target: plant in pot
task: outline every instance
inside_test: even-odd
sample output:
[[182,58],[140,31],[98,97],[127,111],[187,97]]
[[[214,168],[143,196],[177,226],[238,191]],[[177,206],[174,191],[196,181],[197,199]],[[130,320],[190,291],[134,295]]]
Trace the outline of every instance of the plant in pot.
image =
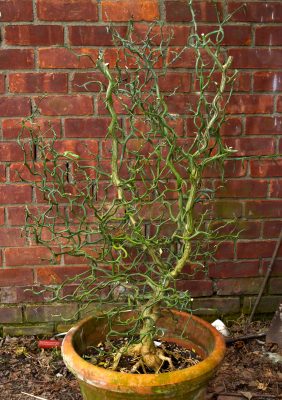
[[[192,20],[191,32],[184,49],[175,52],[169,45],[172,35],[164,25],[154,24],[141,36],[131,22],[124,36],[113,29],[113,39],[118,49],[116,62],[112,65],[107,62],[107,55],[101,52],[98,59],[92,60],[94,69],[99,71],[102,81],[88,82],[83,86],[100,85],[99,104],[110,117],[106,137],[99,145],[99,151],[78,141],[75,149],[68,147],[68,142],[58,137],[51,126],[46,131],[38,131],[36,120],[38,107],[30,118],[24,121],[19,141],[25,153],[25,165],[33,177],[32,182],[36,189],[39,206],[26,211],[26,231],[36,242],[49,248],[55,259],[66,255],[82,258],[87,266],[77,275],[68,277],[63,283],[43,288],[53,292],[55,301],[76,301],[79,305],[79,313],[92,307],[93,315],[72,328],[64,340],[62,354],[67,367],[78,377],[84,399],[125,399],[134,397],[139,399],[205,399],[205,384],[224,356],[224,342],[219,333],[206,322],[191,314],[191,297],[189,291],[182,291],[178,281],[204,267],[226,235],[226,224],[213,223],[209,213],[213,200],[213,190],[205,178],[206,170],[214,167],[224,171],[224,162],[233,151],[223,143],[220,132],[225,119],[225,110],[231,95],[236,73],[230,69],[232,61],[221,49],[224,19],[214,31],[205,34],[200,32],[196,22],[191,0],[189,1]],[[190,122],[187,131],[180,132],[177,128],[178,115],[171,113],[170,108],[175,109],[176,93],[162,93],[170,68],[186,55],[194,59],[194,84],[197,89],[187,107]],[[177,355],[163,346],[162,341],[195,350],[203,360],[188,368],[180,369],[176,364]],[[90,345],[96,354],[91,362],[83,357]],[[97,360],[98,355],[103,357],[104,369]]]

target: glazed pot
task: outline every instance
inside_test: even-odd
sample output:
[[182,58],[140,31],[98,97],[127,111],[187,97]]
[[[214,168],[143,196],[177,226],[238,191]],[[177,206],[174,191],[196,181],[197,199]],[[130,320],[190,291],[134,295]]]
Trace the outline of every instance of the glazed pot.
[[104,340],[107,332],[107,322],[105,318],[90,317],[80,322],[67,333],[62,346],[62,356],[67,367],[78,379],[84,400],[126,400],[130,399],[139,400],[204,400],[208,381],[222,361],[225,351],[225,342],[220,333],[207,322],[199,318],[183,312],[163,310],[162,315],[158,322],[158,326],[163,335],[163,339],[174,342],[187,348],[194,348],[204,359],[196,365],[185,369],[157,374],[132,374],[113,371],[92,365],[80,356],[89,345],[94,345]]

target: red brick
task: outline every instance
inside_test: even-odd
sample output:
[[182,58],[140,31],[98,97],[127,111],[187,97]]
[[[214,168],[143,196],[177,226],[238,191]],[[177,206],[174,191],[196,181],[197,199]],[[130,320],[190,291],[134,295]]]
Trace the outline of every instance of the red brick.
[[0,93],[4,93],[5,91],[5,76],[6,75],[2,74],[0,76]]
[[[11,163],[10,166],[10,181],[13,182],[22,182],[23,180],[28,181],[36,182],[41,181],[42,178],[39,176],[34,176],[26,166],[22,163]],[[42,164],[36,163],[35,164],[35,168],[38,170],[36,171],[42,173],[43,169]]]
[[9,184],[11,185],[2,186],[0,192],[0,204],[18,204],[16,203],[22,204],[29,203],[31,200],[31,193],[32,195],[31,187],[28,186],[23,184],[13,185],[15,184]]
[[[166,16],[166,20],[169,22],[178,22],[187,21],[187,22],[191,21],[191,14],[186,0],[168,0],[165,2]],[[221,15],[222,7],[220,3],[215,4],[210,2],[204,2],[198,1],[200,2],[193,2],[193,6],[195,13],[197,21],[201,21],[206,22],[210,21],[213,22],[217,21],[217,16],[216,7]]]
[[1,96],[0,99],[0,116],[3,117],[25,116],[28,116],[30,113],[30,101],[28,97],[7,97]]
[[3,306],[1,307],[0,308],[0,319],[1,323],[21,323],[22,321],[22,309],[20,306],[12,307]]
[[5,211],[4,207],[0,207],[0,225],[3,225],[5,221]]
[[[83,25],[81,26],[73,26],[69,27],[69,35],[70,45],[75,46],[111,46],[114,44],[112,38],[112,34],[109,30],[107,26],[87,26]],[[116,27],[114,28],[120,35],[124,37],[127,31],[127,27],[125,26],[123,27]]]
[[265,71],[254,72],[254,91],[271,91],[275,92],[278,91],[282,91],[282,72],[278,71],[265,72]]
[[176,286],[177,290],[181,291],[185,291],[188,290],[192,297],[193,296],[198,297],[205,296],[209,296],[213,294],[212,280],[189,280],[181,279],[176,282]]
[[159,19],[159,6],[157,0],[136,0],[133,2],[130,0],[105,0],[101,3],[102,9],[102,17],[104,21],[121,21],[128,22],[131,18],[136,21],[153,21]]
[[256,28],[255,33],[255,45],[256,45],[277,46],[282,45],[282,27],[280,26],[260,26]]
[[88,139],[90,140],[69,140],[57,141],[54,145],[55,150],[60,153],[64,153],[65,151],[69,151],[78,155],[83,159],[87,159],[92,160],[96,155],[98,151],[98,143],[96,140],[92,140]]
[[169,110],[170,113],[177,114],[185,114],[185,115],[190,113],[190,106],[194,109],[196,105],[198,100],[198,96],[189,94],[175,94],[177,95],[169,96],[165,96],[165,100],[168,106]]
[[0,2],[1,22],[24,21],[32,21],[33,19],[33,4],[32,0],[3,0]]
[[263,159],[259,160],[250,160],[250,172],[252,177],[271,177],[282,176],[282,160],[280,159],[269,159],[271,160],[264,159],[266,160]]
[[33,284],[33,270],[30,268],[26,268],[22,268],[4,269],[0,269],[0,286],[3,287],[20,286]]
[[264,221],[263,233],[263,237],[266,238],[278,238],[282,228],[282,221],[280,220],[272,220],[270,221]]
[[269,196],[272,198],[281,198],[282,196],[282,179],[278,180],[278,179],[276,180],[271,180],[270,183]]
[[88,115],[93,113],[93,101],[92,97],[83,95],[66,95],[64,96],[49,96],[45,98],[41,99],[37,99],[36,102],[40,110],[43,115],[53,116],[64,115]]
[[223,125],[222,124],[221,131],[221,135],[224,136],[240,136],[242,132],[242,119],[240,118],[235,118],[229,117],[229,119],[228,117]]
[[161,91],[166,92],[188,92],[190,91],[191,81],[191,74],[187,73],[175,72],[169,72],[164,76],[160,76],[159,79],[159,84]]
[[1,49],[0,52],[0,69],[5,69],[3,70],[9,69],[13,70],[26,69],[32,69],[34,66],[34,51],[31,49]]
[[236,157],[244,156],[261,155],[267,155],[275,153],[275,143],[274,138],[253,138],[247,137],[235,138],[225,138],[225,144],[232,148],[238,151],[233,155]]
[[[157,25],[150,28],[150,39],[153,45],[159,46],[163,41],[167,41],[170,46],[185,46],[187,43],[187,38],[191,30],[189,26],[185,25],[165,25],[161,27]],[[145,38],[148,33],[148,24],[138,22],[134,24],[134,30],[132,34],[132,39],[138,43],[142,42]]]
[[[271,275],[274,276],[282,276],[282,259],[276,258],[273,264],[272,269]],[[262,273],[265,274],[270,263],[270,260],[263,260],[262,263]]]
[[246,134],[255,135],[270,135],[281,134],[282,126],[282,117],[278,116],[270,116],[272,117],[266,116],[247,116],[246,119]]
[[231,261],[226,262],[219,262],[212,264],[209,268],[209,276],[212,278],[235,278],[250,277],[254,277],[259,275],[259,261],[235,261],[237,262]]
[[[246,175],[247,169],[247,165],[245,161],[237,160],[229,160],[224,162],[224,175],[226,178],[229,177],[242,177]],[[221,177],[221,173],[222,173],[221,169],[217,166],[213,166],[213,167],[208,168],[204,171],[203,176],[206,177],[213,178],[217,178]]]
[[5,162],[14,161],[19,161],[24,159],[23,151],[19,145],[18,143],[12,142],[0,142],[0,161],[7,161]]
[[0,228],[0,246],[3,247],[9,246],[10,247],[19,246],[23,246],[25,243],[25,239],[20,228]]
[[67,93],[68,89],[68,78],[67,74],[59,73],[13,73],[9,75],[9,88],[11,92],[20,93],[39,93],[50,92]]
[[61,137],[61,123],[59,119],[51,119],[37,118],[36,122],[32,123],[28,121],[25,122],[25,126],[28,128],[21,132],[22,124],[22,119],[2,119],[2,130],[4,139],[17,139],[20,133],[20,131],[23,138],[24,137],[30,137],[29,128],[32,128],[35,134],[39,134],[40,132],[46,137],[53,137],[54,134],[53,131],[56,133],[57,137]]
[[50,250],[45,247],[41,247],[37,246],[38,247],[28,247],[6,248],[4,251],[6,259],[6,266],[12,266],[33,265],[35,266],[40,265],[46,265],[50,264],[51,254]]
[[231,97],[230,101],[227,105],[226,109],[227,113],[234,114],[263,114],[272,113],[274,109],[274,100],[273,96],[269,95],[237,94],[235,94]]
[[[97,49],[91,49],[87,48],[83,49],[76,49],[72,52],[66,48],[43,48],[39,50],[39,64],[40,68],[51,69],[57,68],[60,69],[74,69],[93,68],[95,64],[98,57],[98,53]],[[93,60],[91,62],[90,56]]]
[[98,15],[97,0],[81,0],[77,1],[69,0],[38,0],[37,3],[38,19],[46,21],[98,21]]
[[280,96],[282,95],[278,96],[277,106],[277,110],[278,112],[282,112],[282,96]]
[[6,165],[2,164],[0,166],[0,182],[2,183],[6,181]]
[[221,201],[217,200],[219,201],[216,201],[212,208],[213,214],[213,216],[217,218],[230,219],[242,217],[243,214],[241,201],[240,203],[237,199],[237,201],[231,201],[227,200]]
[[99,137],[103,138],[106,136],[108,127],[110,122],[110,118],[99,118],[69,118],[65,120],[65,137],[72,137],[93,138]]
[[268,188],[268,182],[265,180],[254,180],[248,179],[242,180],[235,179],[237,180],[229,180],[223,184],[217,181],[217,187],[223,186],[216,192],[216,197],[230,197],[247,198],[266,197]]
[[89,268],[84,266],[56,266],[57,267],[49,266],[44,267],[36,269],[36,282],[40,284],[46,285],[55,284],[59,284],[63,282],[68,278],[72,278],[89,270]]
[[273,253],[275,245],[275,241],[254,241],[254,239],[251,243],[249,242],[238,242],[237,245],[237,257],[240,259],[255,259],[265,257],[271,257]]
[[[247,46],[251,44],[251,26],[243,25],[227,25],[223,27],[224,37],[221,44],[231,46]],[[204,33],[205,35],[214,31],[218,31],[218,27],[216,25],[210,26],[200,25],[198,28],[198,34]],[[216,41],[216,37],[217,33],[210,37],[210,39]]]
[[235,295],[250,294],[254,294],[258,293],[262,284],[263,278],[241,278],[237,277],[236,279],[228,279],[220,280],[216,282],[217,295]]
[[44,288],[37,286],[23,286],[21,287],[16,287],[15,290],[16,294],[15,292],[16,299],[15,303],[33,303],[44,302],[52,300],[54,296],[54,294],[51,289],[42,293],[38,293]]
[[72,83],[72,90],[75,92],[100,92],[101,90],[101,84],[99,83],[102,83],[104,88],[106,88],[108,84],[107,80],[102,73],[101,73],[97,71],[93,72],[80,72],[74,73],[73,79],[71,83]]
[[55,25],[14,25],[12,26],[6,26],[4,32],[5,40],[8,45],[35,46],[62,45],[64,44],[64,30],[63,26]]
[[259,219],[260,218],[281,218],[282,216],[282,200],[255,200],[251,201],[246,201],[246,217]]
[[225,243],[220,243],[217,247],[216,251],[214,255],[215,259],[218,260],[229,259],[233,260],[234,258],[234,243],[230,242],[223,242]]
[[232,66],[235,68],[253,68],[257,69],[264,68],[262,69],[269,68],[273,69],[276,68],[282,68],[282,49],[276,49],[268,48],[270,49],[254,48],[241,48],[239,49],[231,49],[228,51],[229,55],[233,57],[233,61]]
[[256,22],[263,23],[268,22],[273,23],[278,22],[282,22],[282,4],[279,2],[266,1],[260,2],[228,2],[228,12],[230,13],[238,10],[233,14],[231,19],[234,21],[251,22]]

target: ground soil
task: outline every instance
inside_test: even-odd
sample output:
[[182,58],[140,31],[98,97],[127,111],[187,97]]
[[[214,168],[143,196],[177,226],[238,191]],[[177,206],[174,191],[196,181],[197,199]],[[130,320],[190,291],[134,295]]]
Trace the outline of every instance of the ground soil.
[[[38,338],[30,337],[25,338],[8,338],[0,340],[0,399],[11,400],[29,400],[33,399],[46,400],[82,400],[77,383],[72,376],[66,369],[62,361],[59,349],[49,349],[43,350],[38,348]],[[224,362],[209,385],[208,389],[207,400],[275,400],[282,399],[282,363],[274,363],[267,358],[264,353],[268,351],[274,354],[280,354],[277,346],[266,345],[264,336],[258,339],[238,340],[228,345],[227,352]],[[254,333],[260,333],[268,328],[265,324],[255,323],[246,331],[241,323],[234,323],[232,329],[233,337]]]

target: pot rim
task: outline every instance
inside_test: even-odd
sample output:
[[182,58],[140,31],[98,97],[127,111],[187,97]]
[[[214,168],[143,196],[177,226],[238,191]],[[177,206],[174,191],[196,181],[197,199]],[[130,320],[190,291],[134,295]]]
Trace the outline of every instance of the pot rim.
[[222,362],[225,352],[225,342],[223,337],[211,324],[200,318],[185,312],[173,310],[173,313],[179,316],[192,318],[196,322],[200,324],[209,330],[214,338],[214,350],[204,360],[193,366],[179,370],[157,374],[133,374],[114,371],[93,365],[82,358],[75,350],[73,346],[73,339],[75,334],[82,329],[84,324],[96,316],[91,316],[81,321],[75,326],[71,328],[65,337],[62,346],[62,356],[66,365],[74,374],[77,378],[87,383],[106,388],[112,387],[119,391],[117,388],[126,387],[144,388],[149,386],[151,387],[164,386],[178,384],[189,381],[196,381],[200,376],[209,378],[213,371]]

